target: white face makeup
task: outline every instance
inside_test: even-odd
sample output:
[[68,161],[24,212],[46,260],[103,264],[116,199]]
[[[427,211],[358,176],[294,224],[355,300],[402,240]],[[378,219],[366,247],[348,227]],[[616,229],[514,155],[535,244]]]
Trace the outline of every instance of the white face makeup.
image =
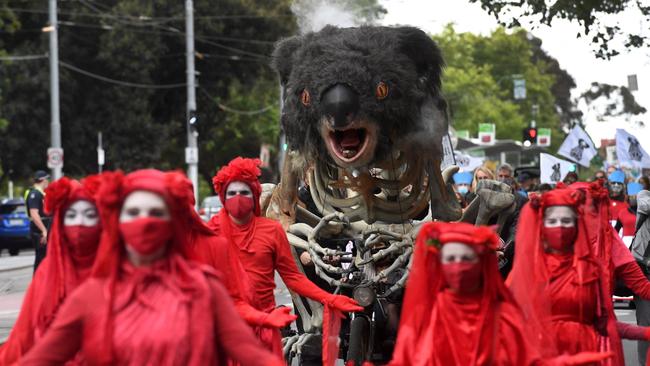
[[571,227],[575,226],[576,218],[576,213],[571,207],[567,206],[554,206],[546,208],[544,215],[544,226],[549,228],[556,227]]
[[87,200],[78,200],[71,204],[65,212],[64,214],[63,225],[68,226],[88,226],[90,227],[98,225],[99,221],[99,216],[95,205]]
[[157,218],[165,220],[170,220],[170,215],[168,207],[163,198],[159,195],[148,191],[141,190],[139,191],[134,191],[127,196],[123,204],[118,222],[129,222],[136,219],[149,217],[153,218]]
[[247,197],[253,198],[253,194],[251,189],[248,184],[240,181],[232,181],[228,186],[226,190],[226,200],[235,196],[238,194]]
[[440,256],[442,264],[451,263],[477,263],[479,259],[477,254],[473,248],[465,244],[461,243],[448,243],[443,246],[442,247]]

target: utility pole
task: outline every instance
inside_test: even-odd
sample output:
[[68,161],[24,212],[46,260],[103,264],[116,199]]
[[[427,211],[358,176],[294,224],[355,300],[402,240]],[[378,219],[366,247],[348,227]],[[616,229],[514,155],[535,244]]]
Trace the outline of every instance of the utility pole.
[[60,151],[60,164],[52,165],[52,176],[53,180],[59,179],[62,175],[63,155],[61,147],[61,130],[60,121],[59,98],[59,79],[58,36],[57,5],[57,0],[49,0],[49,50],[50,72],[51,106],[51,149]]
[[187,95],[186,125],[187,129],[187,147],[185,153],[186,162],[188,165],[188,176],[192,183],[194,192],[195,202],[195,208],[198,208],[198,142],[197,144],[198,133],[195,128],[197,123],[196,108],[195,75],[195,59],[194,36],[193,5],[193,0],[185,0],[186,30],[186,65]]

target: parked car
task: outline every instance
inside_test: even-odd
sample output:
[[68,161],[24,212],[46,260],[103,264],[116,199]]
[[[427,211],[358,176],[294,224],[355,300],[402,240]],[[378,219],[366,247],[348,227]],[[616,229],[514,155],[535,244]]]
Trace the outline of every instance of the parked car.
[[30,224],[25,203],[23,199],[0,199],[0,251],[6,248],[12,256],[18,255],[20,249],[31,248],[30,235]]
[[218,195],[213,196],[209,196],[205,198],[202,202],[199,212],[202,219],[207,222],[223,208],[223,207]]

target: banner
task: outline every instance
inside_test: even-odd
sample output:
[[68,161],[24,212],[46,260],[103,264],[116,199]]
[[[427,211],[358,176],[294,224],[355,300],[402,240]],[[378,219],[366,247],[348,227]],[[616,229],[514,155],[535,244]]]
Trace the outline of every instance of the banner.
[[540,153],[540,183],[546,183],[555,184],[563,180],[564,178],[569,172],[574,171],[575,166],[572,162],[557,158],[549,154]]
[[562,144],[558,151],[558,154],[567,158],[585,167],[589,167],[591,159],[598,153],[588,134],[577,124],[571,131]]
[[454,151],[452,143],[449,134],[445,134],[442,138],[442,142],[443,158],[441,162],[441,171],[448,167],[455,164]]
[[623,129],[617,129],[616,136],[616,153],[619,163],[619,164],[633,167],[650,168],[650,156],[642,147],[638,139]]
[[456,165],[460,167],[461,171],[471,172],[478,167],[484,164],[485,157],[474,157],[463,153],[459,151],[455,151],[455,155]]

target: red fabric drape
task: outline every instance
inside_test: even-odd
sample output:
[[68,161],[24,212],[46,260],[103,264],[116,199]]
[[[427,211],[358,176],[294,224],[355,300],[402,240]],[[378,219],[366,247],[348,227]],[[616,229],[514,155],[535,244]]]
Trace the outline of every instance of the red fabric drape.
[[[557,189],[535,197],[521,210],[516,240],[519,254],[515,257],[513,268],[506,282],[523,311],[528,330],[540,341],[541,350],[546,359],[566,352],[572,354],[585,351],[599,351],[614,352],[614,357],[602,364],[623,365],[622,351],[611,300],[612,271],[611,266],[611,247],[605,248],[601,236],[594,233],[602,228],[600,217],[601,213],[592,206],[590,212],[584,212],[590,208],[584,205],[584,199],[598,199],[597,195],[588,195],[575,189]],[[576,211],[578,233],[572,255],[551,255],[544,251],[541,230],[545,209],[552,206],[570,206]]]
[[[527,338],[521,315],[514,300],[502,281],[497,266],[495,250],[498,242],[497,236],[486,227],[477,227],[467,224],[448,224],[436,222],[425,224],[418,235],[413,262],[407,286],[396,347],[390,365],[531,365],[539,356]],[[482,289],[474,295],[460,295],[449,290],[442,274],[438,248],[448,242],[458,242],[470,245],[478,252],[482,269]]]
[[41,338],[50,325],[66,297],[89,275],[95,256],[95,250],[90,250],[86,253],[78,253],[68,245],[62,233],[64,213],[70,205],[79,200],[85,200],[94,204],[93,196],[99,184],[98,176],[91,176],[80,182],[64,177],[50,184],[46,190],[45,209],[53,218],[48,241],[47,255],[39,267],[25,295],[19,316],[6,343],[0,347],[0,364],[7,365],[17,361]]

